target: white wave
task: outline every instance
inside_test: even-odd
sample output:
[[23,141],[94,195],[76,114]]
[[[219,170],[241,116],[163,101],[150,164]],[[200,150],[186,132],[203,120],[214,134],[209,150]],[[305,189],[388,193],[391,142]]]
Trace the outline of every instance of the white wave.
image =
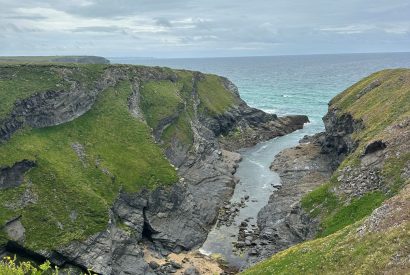
[[260,108],[265,112],[271,114],[275,114],[279,111],[276,109],[264,108]]
[[249,160],[249,162],[258,166],[262,168],[264,168],[264,165],[261,163],[253,160]]
[[266,149],[268,146],[267,144],[266,144],[262,146],[254,153],[258,153],[261,152],[261,151]]
[[265,183],[262,187],[262,189],[269,189],[272,187],[270,185]]
[[202,254],[206,256],[210,256],[212,253],[213,252],[209,252],[201,248],[198,250],[201,254]]

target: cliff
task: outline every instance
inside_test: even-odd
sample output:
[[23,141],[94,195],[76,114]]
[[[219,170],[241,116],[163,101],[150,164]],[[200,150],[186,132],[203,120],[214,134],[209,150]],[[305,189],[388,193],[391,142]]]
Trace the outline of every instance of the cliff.
[[[235,149],[228,137],[235,131],[235,141],[246,147],[254,143],[249,137],[261,134],[260,140],[288,133],[303,126],[307,119],[304,115],[280,118],[249,107],[240,98],[235,86],[227,78],[197,72],[137,66],[113,65],[33,64],[29,65],[0,65],[0,243],[0,254],[16,253],[37,261],[49,260],[60,267],[89,269],[101,274],[148,274],[153,271],[143,259],[143,242],[164,255],[197,247],[205,241],[208,232],[217,219],[219,209],[232,194],[236,180],[233,175],[240,155],[223,149]],[[250,135],[237,135],[242,131]]]
[[[272,232],[276,234],[261,236],[268,240],[268,245],[261,248],[260,255],[256,260],[270,256],[275,253],[271,258],[247,270],[243,274],[351,274],[355,273],[376,274],[407,274],[410,270],[409,260],[410,220],[409,190],[410,164],[410,70],[398,69],[378,72],[362,80],[334,98],[329,104],[329,110],[324,119],[325,133],[303,140],[299,146],[281,153],[272,166],[282,177],[284,190],[289,189],[293,192],[289,200],[293,202],[291,206],[273,210],[278,200],[273,194],[268,206],[259,213],[258,222],[262,232]],[[322,178],[315,176],[320,171],[329,173]],[[289,247],[312,238],[316,239],[288,248]],[[272,217],[281,217],[281,220],[273,220]],[[306,190],[306,185],[314,191]]]

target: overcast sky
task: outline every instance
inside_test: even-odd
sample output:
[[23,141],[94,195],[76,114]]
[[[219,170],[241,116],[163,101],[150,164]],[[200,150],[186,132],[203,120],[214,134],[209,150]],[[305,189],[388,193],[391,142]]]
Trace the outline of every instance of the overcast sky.
[[177,57],[229,56],[362,52],[387,52],[410,51],[410,0],[217,0],[46,0],[0,0],[0,55],[53,55],[80,54],[110,56]]

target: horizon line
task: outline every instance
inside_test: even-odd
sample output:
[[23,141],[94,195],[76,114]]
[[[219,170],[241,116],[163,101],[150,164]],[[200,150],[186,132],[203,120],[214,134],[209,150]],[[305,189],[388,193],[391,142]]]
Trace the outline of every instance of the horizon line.
[[[410,51],[391,51],[391,52],[340,52],[340,53],[306,53],[306,54],[278,54],[278,55],[243,55],[243,56],[238,55],[239,56],[155,57],[155,56],[102,56],[106,58],[109,59],[109,58],[138,58],[138,59],[217,59],[218,58],[290,57],[290,56],[317,56],[317,55],[358,55],[358,54],[410,54]],[[88,56],[88,55],[84,55],[84,56]],[[89,56],[93,56],[93,55],[89,55]],[[98,56],[98,55],[94,55],[94,56]]]
[[401,51],[379,52],[351,52],[329,53],[317,53],[295,54],[288,54],[266,55],[249,55],[227,56],[208,56],[186,57],[169,57],[147,56],[112,56],[108,55],[88,54],[64,54],[58,55],[54,54],[46,55],[0,55],[0,58],[11,57],[62,57],[66,56],[79,57],[103,57],[108,59],[111,58],[125,58],[148,59],[208,59],[231,58],[244,58],[267,57],[280,57],[303,56],[336,55],[344,55],[373,54],[410,54],[410,50],[408,51]]

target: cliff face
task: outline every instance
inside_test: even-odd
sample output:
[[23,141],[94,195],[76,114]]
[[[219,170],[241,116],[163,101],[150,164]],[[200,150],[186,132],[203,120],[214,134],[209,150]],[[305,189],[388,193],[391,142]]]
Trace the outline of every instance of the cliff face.
[[[346,274],[359,273],[376,273],[407,274],[410,269],[408,258],[409,252],[409,217],[406,213],[410,213],[409,204],[404,202],[408,194],[410,163],[410,71],[405,69],[380,71],[357,83],[333,99],[329,105],[329,110],[324,119],[326,132],[305,140],[298,147],[282,152],[272,166],[281,175],[284,190],[291,188],[294,204],[290,207],[273,207],[281,200],[273,195],[269,204],[260,214],[258,219],[262,232],[274,229],[276,236],[268,239],[270,244],[260,251],[266,257],[297,243],[315,237],[315,240],[306,242],[274,255],[271,259],[252,268],[244,274],[266,274],[279,273],[292,274],[321,272]],[[320,179],[314,175],[322,170],[329,173]],[[309,185],[314,190],[308,193],[305,185]],[[283,219],[270,219],[278,216],[278,211]],[[290,158],[291,168],[285,162]],[[304,171],[303,167],[310,167],[310,171]],[[294,154],[303,151],[307,155]],[[292,178],[297,179],[298,183],[293,182]],[[313,145],[317,150],[310,150]],[[307,172],[309,177],[303,176]]]
[[147,240],[164,254],[192,249],[202,243],[216,220],[219,208],[232,194],[235,184],[234,171],[241,156],[221,149],[233,149],[254,144],[250,137],[243,138],[240,146],[231,146],[227,137],[241,128],[254,135],[261,131],[261,140],[284,134],[302,127],[307,118],[303,116],[280,118],[249,107],[239,97],[236,87],[225,78],[195,72],[133,66],[81,65],[1,65],[0,70],[0,187],[0,253],[18,252],[40,260],[50,259],[54,264],[62,266],[71,265],[103,274],[144,274],[152,271],[143,258],[141,240]]

